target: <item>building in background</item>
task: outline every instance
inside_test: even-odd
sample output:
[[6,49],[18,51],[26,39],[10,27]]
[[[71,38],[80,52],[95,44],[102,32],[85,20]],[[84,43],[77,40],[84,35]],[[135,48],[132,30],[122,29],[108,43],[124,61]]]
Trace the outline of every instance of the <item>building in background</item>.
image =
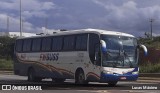
[[[20,35],[20,32],[0,32],[0,36],[8,36],[12,38],[21,36]],[[23,37],[27,37],[36,36],[36,34],[34,33],[29,33],[23,32],[22,35]]]

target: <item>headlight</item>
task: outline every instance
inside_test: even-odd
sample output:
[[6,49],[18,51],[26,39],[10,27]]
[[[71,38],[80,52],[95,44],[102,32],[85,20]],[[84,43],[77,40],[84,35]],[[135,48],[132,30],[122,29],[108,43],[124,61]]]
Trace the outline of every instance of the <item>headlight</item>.
[[132,72],[133,75],[134,73],[134,75],[139,73],[137,70],[136,72]]
[[113,72],[109,71],[103,71],[103,73],[108,74],[113,74]]

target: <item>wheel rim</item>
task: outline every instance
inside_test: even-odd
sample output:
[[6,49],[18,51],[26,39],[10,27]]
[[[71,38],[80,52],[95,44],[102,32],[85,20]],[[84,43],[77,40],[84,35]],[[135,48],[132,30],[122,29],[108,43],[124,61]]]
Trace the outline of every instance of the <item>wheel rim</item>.
[[31,82],[33,80],[33,76],[31,72],[30,77]]
[[29,81],[33,81],[33,77],[34,78],[32,70],[29,72]]
[[80,73],[79,76],[78,81],[79,79],[79,84],[83,84],[84,80],[84,76],[83,73]]

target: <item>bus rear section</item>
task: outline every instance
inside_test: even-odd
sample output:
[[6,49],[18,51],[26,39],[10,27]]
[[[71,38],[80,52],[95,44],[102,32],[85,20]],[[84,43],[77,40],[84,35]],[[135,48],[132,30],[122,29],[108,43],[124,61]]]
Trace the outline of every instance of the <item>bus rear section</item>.
[[88,33],[79,33],[77,34],[65,34],[53,36],[44,36],[25,38],[17,39],[16,41],[15,48],[14,57],[15,55],[14,64],[14,72],[16,75],[27,76],[28,76],[28,81],[40,81],[45,78],[51,78],[54,80],[52,81],[60,82],[64,82],[65,79],[73,79],[77,76],[74,75],[76,74],[80,71],[80,67],[82,70],[84,67],[84,63],[89,61],[87,49],[88,37]]

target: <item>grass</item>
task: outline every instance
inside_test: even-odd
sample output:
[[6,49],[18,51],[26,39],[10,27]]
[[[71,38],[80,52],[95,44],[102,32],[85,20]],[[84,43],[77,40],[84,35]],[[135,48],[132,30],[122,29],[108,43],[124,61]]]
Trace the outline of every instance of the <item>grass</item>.
[[141,66],[140,67],[140,73],[160,73],[160,63],[156,64],[148,64]]
[[0,59],[0,69],[13,69],[13,61],[12,60]]

